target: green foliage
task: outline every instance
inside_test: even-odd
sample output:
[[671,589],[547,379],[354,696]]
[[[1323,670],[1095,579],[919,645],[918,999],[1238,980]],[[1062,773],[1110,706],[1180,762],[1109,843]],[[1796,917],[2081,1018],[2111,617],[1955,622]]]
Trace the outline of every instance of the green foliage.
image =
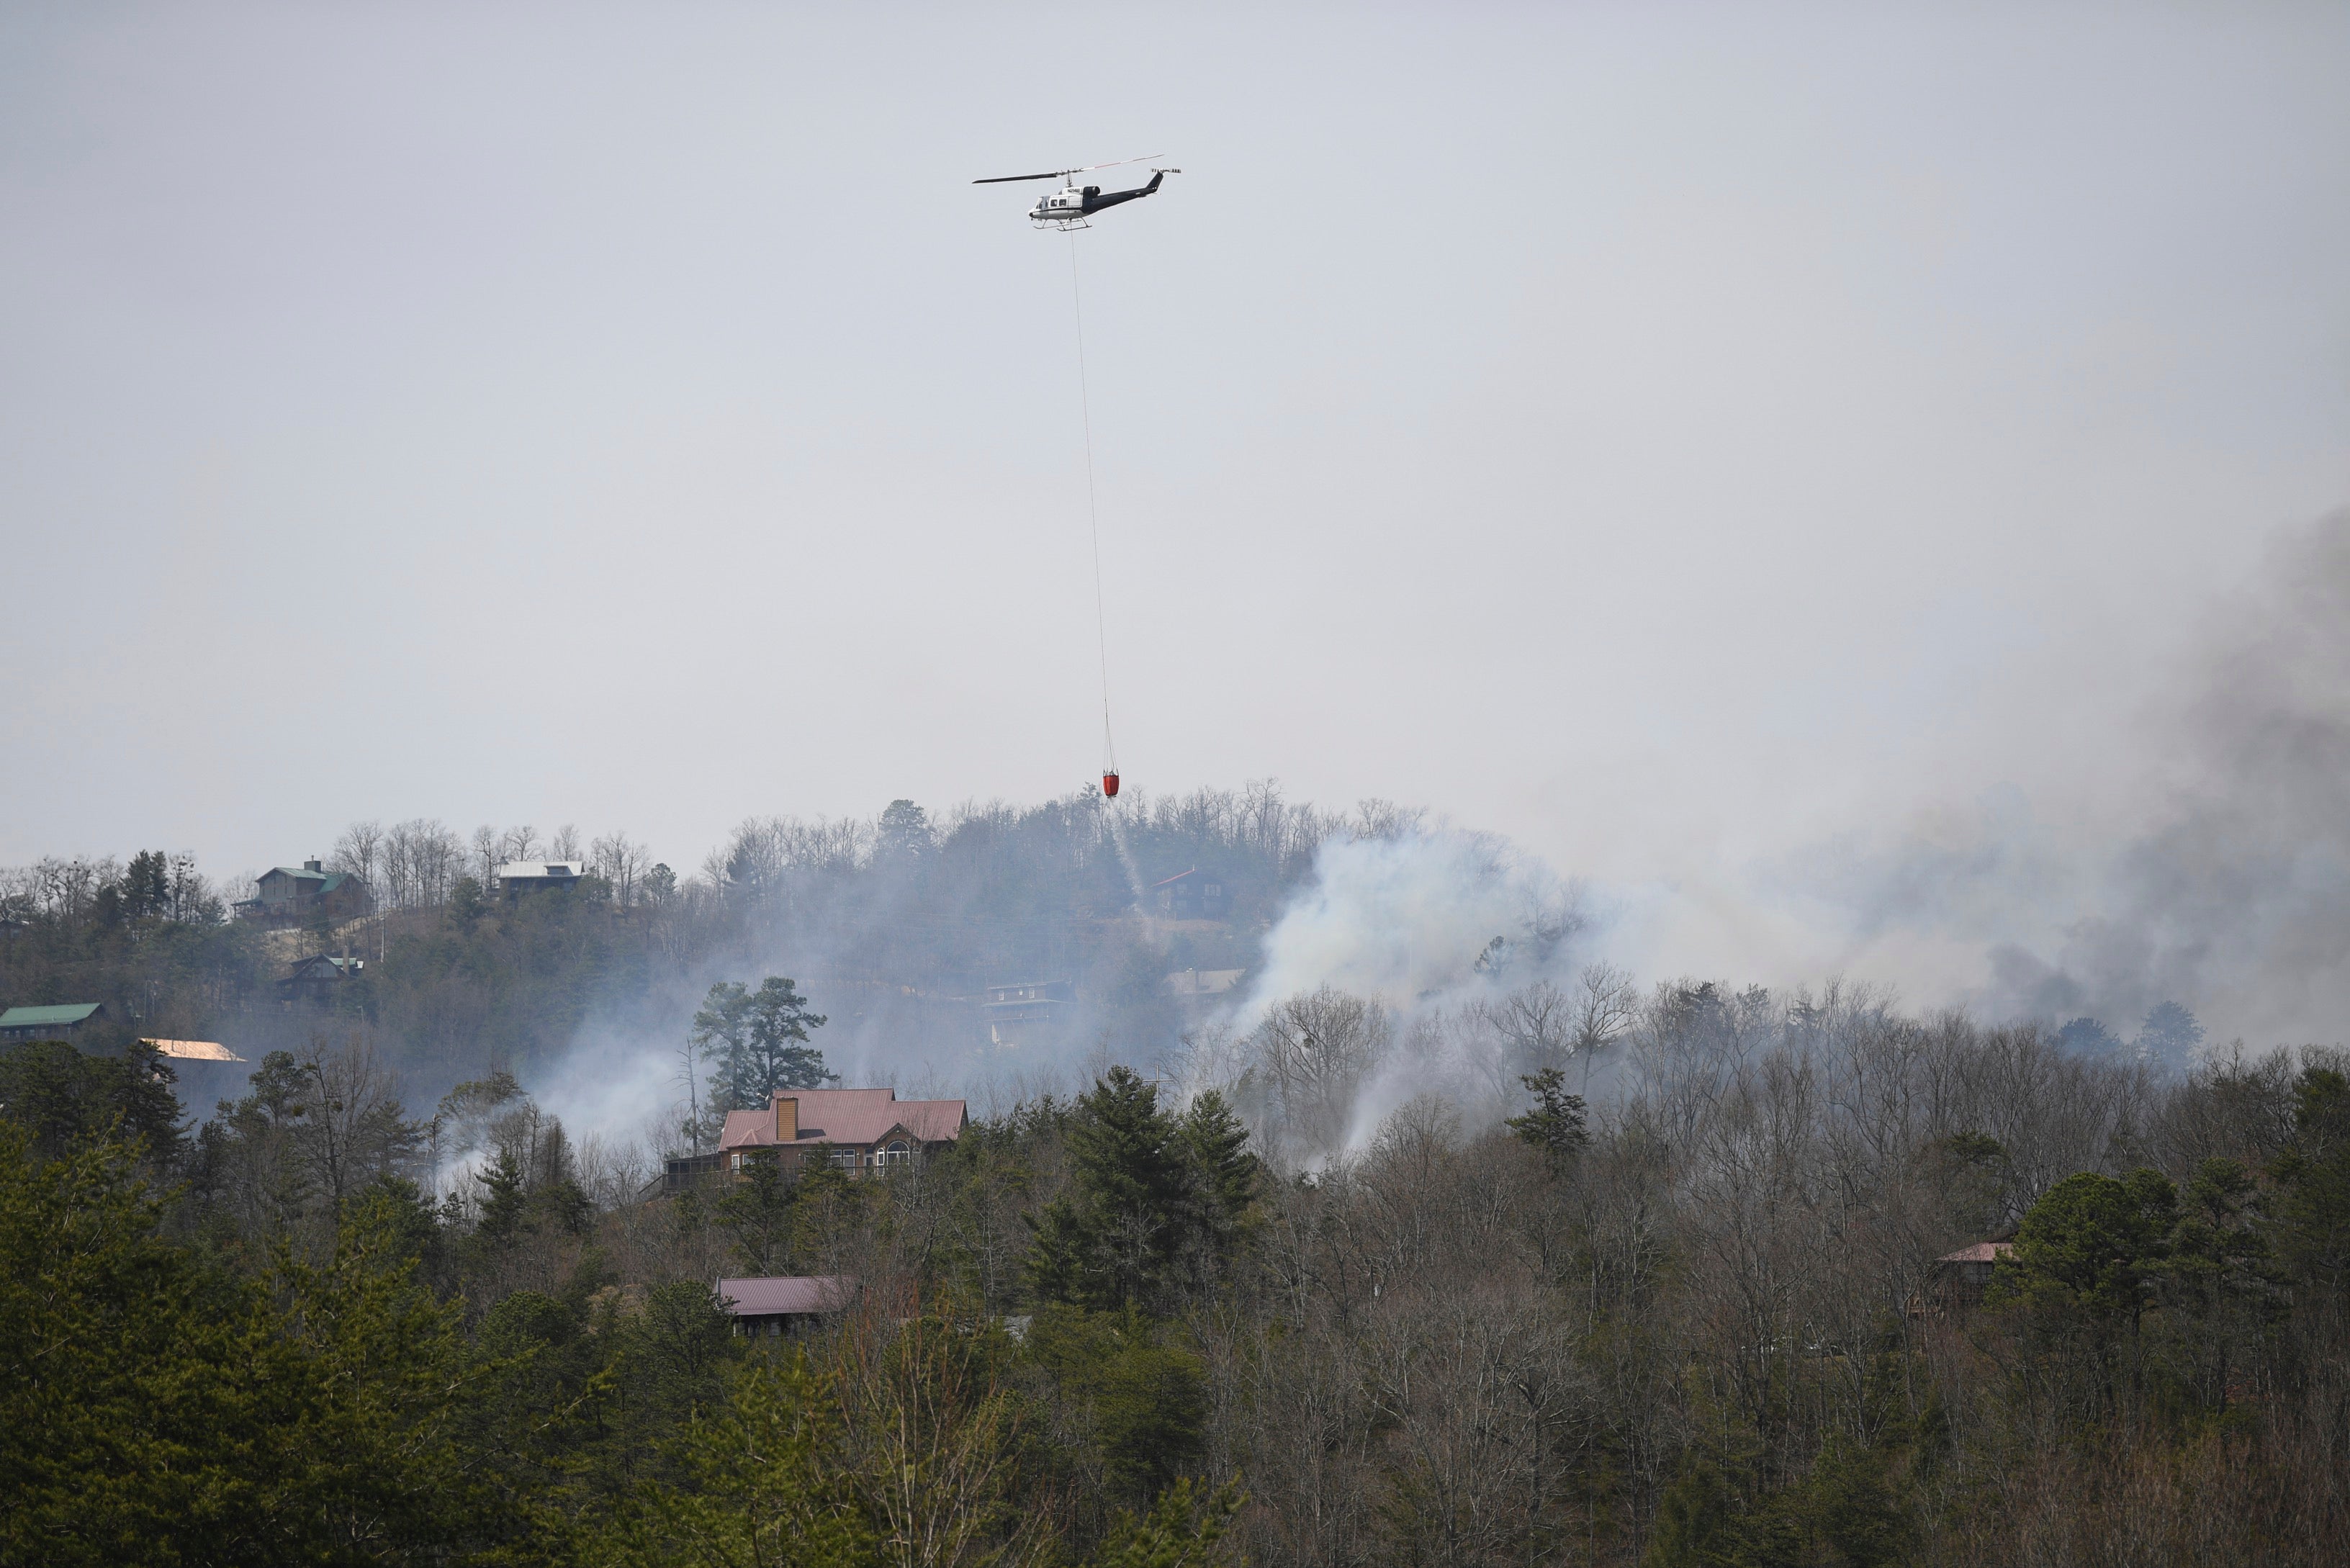
[[705,1060],[717,1064],[712,1081],[712,1104],[716,1111],[765,1106],[778,1090],[819,1087],[837,1077],[826,1072],[822,1053],[809,1045],[810,1031],[826,1023],[826,1017],[808,1011],[808,1000],[789,978],[770,976],[754,992],[733,981],[713,984],[692,1021],[691,1042]]
[[1535,1108],[1523,1116],[1507,1119],[1506,1126],[1523,1142],[1539,1152],[1554,1176],[1564,1173],[1589,1142],[1585,1102],[1578,1096],[1566,1092],[1565,1074],[1558,1068],[1547,1067],[1520,1081],[1535,1098]]
[[2307,1066],[2294,1085],[2293,1140],[2271,1164],[2270,1173],[2282,1195],[2276,1206],[2276,1253],[2305,1292],[2337,1312],[2350,1305],[2350,1077],[2334,1067]]
[[2154,1170],[2141,1169],[2122,1180],[2086,1171],[2075,1174],[2050,1188],[2024,1216],[2012,1255],[2001,1263],[1993,1292],[2052,1312],[2078,1315],[2098,1325],[2125,1322],[2133,1326],[2153,1301],[2156,1281],[2168,1258],[2172,1232],[2178,1220],[2177,1189],[2168,1179]]
[[1078,1100],[1066,1131],[1074,1189],[1028,1220],[1034,1236],[1026,1265],[1029,1286],[1038,1299],[1103,1308],[1161,1304],[1171,1288],[1207,1284],[1246,1239],[1262,1181],[1260,1162],[1245,1149],[1246,1131],[1219,1095],[1205,1095],[1180,1118],[1159,1107],[1156,1087],[1125,1066],[1115,1066]]
[[1644,1561],[1647,1568],[1790,1568],[1799,1564],[1834,1565],[1837,1568],[1886,1568],[1913,1560],[1918,1536],[1916,1522],[1894,1478],[1892,1455],[1832,1440],[1800,1480],[1775,1491],[1762,1490],[1752,1472],[1742,1473],[1736,1486],[1711,1460],[1692,1456],[1660,1499],[1657,1521]]
[[1717,1469],[1700,1459],[1687,1464],[1660,1497],[1656,1522],[1644,1563],[1647,1568],[1700,1568],[1734,1558],[1718,1550],[1731,1530],[1731,1495]]
[[1026,1336],[1024,1360],[1045,1375],[1049,1393],[1067,1429],[1082,1434],[1091,1469],[1115,1501],[1132,1501],[1149,1498],[1196,1466],[1204,1455],[1207,1405],[1203,1367],[1196,1355],[1168,1342],[1166,1332],[1136,1311],[1092,1312],[1067,1306],[1047,1306],[1035,1313]]
[[452,919],[461,928],[469,929],[489,912],[490,906],[482,883],[470,875],[458,877],[452,889],[449,911]]
[[1246,1499],[1236,1480],[1211,1491],[1188,1477],[1169,1487],[1148,1511],[1139,1516],[1121,1511],[1092,1560],[1096,1568],[1211,1568],[1238,1560],[1228,1536],[1233,1521]]
[[618,1427],[634,1437],[627,1446],[630,1454],[651,1454],[660,1438],[681,1428],[693,1413],[712,1407],[723,1397],[725,1374],[736,1360],[743,1343],[733,1334],[733,1322],[710,1283],[695,1279],[657,1283],[647,1290],[641,1311],[623,1314],[608,1303],[597,1332],[598,1342],[611,1346]]
[[1197,1096],[1178,1123],[1177,1138],[1188,1169],[1196,1227],[1210,1262],[1225,1264],[1255,1230],[1260,1219],[1258,1205],[1263,1185],[1263,1162],[1247,1147],[1249,1132],[1220,1093],[1211,1088]]
[[0,1114],[26,1131],[36,1154],[53,1158],[77,1141],[109,1135],[136,1139],[151,1158],[168,1158],[180,1150],[179,1106],[171,1088],[173,1077],[168,1060],[144,1043],[132,1042],[118,1055],[92,1055],[64,1041],[45,1041],[0,1048]]
[[713,1206],[719,1221],[733,1240],[735,1255],[746,1273],[756,1275],[785,1272],[790,1258],[797,1212],[798,1188],[773,1149],[747,1150],[742,1169]]
[[721,1407],[689,1418],[665,1449],[669,1479],[646,1483],[634,1494],[604,1560],[616,1563],[735,1568],[790,1564],[795,1568],[861,1568],[884,1562],[877,1532],[856,1477],[843,1461],[838,1438],[840,1408],[833,1380],[796,1355],[782,1359],[754,1359],[736,1378]]
[[885,862],[915,862],[933,852],[937,845],[925,810],[910,799],[893,799],[877,818],[877,856]]
[[510,1063],[524,1070],[560,1055],[592,1013],[628,1019],[646,992],[656,964],[652,927],[607,900],[557,896],[494,901],[469,878],[460,878],[444,908],[393,919],[382,961],[369,963],[364,979],[370,1020],[388,1039],[412,1044],[430,1039],[462,1065]]
[[2172,1295],[2210,1307],[2236,1296],[2264,1296],[2272,1279],[2270,1243],[2256,1227],[2260,1199],[2251,1177],[2236,1161],[2216,1158],[2204,1160],[2186,1189],[2183,1205],[2168,1249],[2168,1270]]
[[118,1143],[83,1144],[56,1160],[35,1162],[23,1132],[0,1127],[0,1562],[56,1564],[206,1562],[335,1563],[420,1551],[489,1528],[494,1504],[473,1487],[452,1439],[452,1410],[467,1390],[454,1314],[415,1286],[402,1219],[380,1198],[358,1203],[329,1262],[307,1266],[283,1253],[266,1279],[242,1279],[210,1270],[157,1236],[161,1207],[138,1182],[133,1150]]

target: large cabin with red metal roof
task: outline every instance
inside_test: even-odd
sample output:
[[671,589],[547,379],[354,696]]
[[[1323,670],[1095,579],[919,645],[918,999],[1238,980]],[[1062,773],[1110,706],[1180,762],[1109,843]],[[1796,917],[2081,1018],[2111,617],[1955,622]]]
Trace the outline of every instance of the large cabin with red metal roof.
[[747,1156],[773,1150],[787,1172],[828,1166],[853,1176],[912,1160],[915,1156],[954,1143],[969,1122],[965,1100],[899,1100],[892,1088],[870,1089],[802,1089],[776,1091],[767,1107],[729,1112],[719,1141],[723,1169],[740,1172]]

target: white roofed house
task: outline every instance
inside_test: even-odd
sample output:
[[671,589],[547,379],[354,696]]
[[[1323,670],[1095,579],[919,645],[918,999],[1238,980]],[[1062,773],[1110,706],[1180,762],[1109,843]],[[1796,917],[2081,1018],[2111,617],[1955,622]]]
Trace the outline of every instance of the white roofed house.
[[496,870],[496,891],[509,900],[547,890],[575,888],[585,874],[585,863],[577,861],[518,861],[501,864]]

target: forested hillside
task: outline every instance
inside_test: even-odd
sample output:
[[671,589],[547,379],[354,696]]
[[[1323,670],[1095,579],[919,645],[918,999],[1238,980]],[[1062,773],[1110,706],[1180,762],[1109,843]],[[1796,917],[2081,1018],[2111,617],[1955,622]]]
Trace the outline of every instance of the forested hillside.
[[[755,971],[794,974],[829,1019],[832,1059],[889,1075],[926,1066],[952,1075],[985,1038],[977,1004],[990,983],[1066,981],[1077,1000],[1063,1037],[1093,1043],[1114,1035],[1136,1060],[1172,1044],[1180,1023],[1159,991],[1170,970],[1245,968],[1263,925],[1333,833],[1393,833],[1410,817],[1374,802],[1343,817],[1288,803],[1268,784],[1159,800],[1132,789],[1114,805],[1083,794],[1034,808],[961,806],[937,820],[905,800],[864,821],[749,820],[696,868],[676,871],[625,836],[481,828],[468,839],[432,821],[353,825],[323,859],[372,889],[374,916],[275,930],[229,917],[251,879],[206,877],[187,856],[47,861],[0,875],[0,1005],[102,1001],[121,1033],[222,1041],[248,1060],[363,1027],[382,1060],[426,1094],[501,1069],[543,1083],[587,1024],[653,1051],[674,1050],[708,985]],[[1222,919],[1142,925],[1149,884],[1199,867],[1230,891]],[[537,857],[582,859],[591,873],[564,897],[504,901],[494,891],[498,864]],[[365,965],[328,995],[288,1000],[280,982],[299,958],[348,952]]]
[[[1336,820],[1259,793],[926,815],[901,801],[869,823],[754,822],[685,877],[617,836],[595,844],[579,887],[501,898],[478,873],[568,844],[357,826],[337,858],[378,891],[377,913],[290,931],[245,923],[184,859],[41,866],[10,887],[6,1001],[104,1000],[115,1017],[86,1036],[0,1053],[0,1563],[463,1563],[1370,1565],[2329,1563],[2350,1554],[2350,1060],[2335,1050],[2208,1052],[2187,1010],[2164,1003],[2127,1045],[2090,1019],[2048,1027],[1905,1013],[1872,992],[1651,983],[1575,958],[1573,920],[1546,914],[1479,949],[1464,985],[1395,1005],[1323,984],[1237,1017],[1181,1016],[1159,981],[1170,967],[1247,967],[1271,916],[1346,844],[1384,855],[1412,824],[1376,805]],[[984,1103],[961,1138],[905,1167],[794,1175],[755,1155],[740,1176],[665,1189],[659,1165],[754,1092],[753,1035],[802,1083],[903,1038],[932,1070],[977,1054],[971,994],[1018,966],[1076,977],[1093,1064],[1059,1089]],[[667,1059],[698,1039],[695,1128],[675,1114],[651,1141],[571,1126],[549,1109],[597,1036]],[[736,1337],[713,1282],[746,1274],[853,1280],[841,1308],[789,1340]],[[1201,866],[1234,889],[1221,919],[1146,919],[1149,873]],[[296,948],[367,962],[317,1000],[280,995],[279,969]],[[234,1075],[158,1056],[140,1038],[229,1038],[250,1058]]]
[[[1479,1126],[1442,1099],[1412,1099],[1307,1175],[1278,1154],[1317,1138],[1312,1074],[1173,1101],[1127,1070],[972,1127],[947,1153],[862,1180],[754,1167],[742,1182],[642,1201],[634,1171],[579,1147],[503,1075],[462,1085],[425,1116],[358,1050],[270,1060],[234,1110],[190,1139],[143,1061],[28,1045],[0,1060],[0,1561],[15,1563],[2319,1563],[2350,1559],[2350,1083],[2336,1052],[2220,1060],[2186,1075],[2067,1052],[2038,1033],[1901,1015],[1866,999],[1665,985],[1525,1081],[1508,1121]],[[797,1340],[730,1338],[710,1282],[745,1272],[851,1276],[860,1302]],[[1327,993],[1290,1011],[1305,1053],[1378,1040],[1380,1009]],[[439,1143],[474,1161],[442,1201],[420,1186]],[[1942,1255],[2000,1236],[2014,1244],[1974,1285]],[[1589,1052],[1609,1093],[1589,1105],[1569,1092]]]

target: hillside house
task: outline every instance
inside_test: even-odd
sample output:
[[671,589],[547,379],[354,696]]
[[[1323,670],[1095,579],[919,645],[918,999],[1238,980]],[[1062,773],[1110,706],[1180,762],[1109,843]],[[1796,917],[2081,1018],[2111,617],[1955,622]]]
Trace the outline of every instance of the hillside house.
[[1160,881],[1149,889],[1150,899],[1163,918],[1179,919],[1222,919],[1229,913],[1230,902],[1223,879],[1218,875],[1194,868]]
[[339,984],[356,977],[365,969],[366,960],[334,954],[317,954],[294,964],[287,975],[275,982],[282,1001],[326,1001],[331,999]]
[[816,1323],[823,1315],[842,1311],[856,1301],[858,1282],[847,1275],[827,1276],[775,1276],[717,1280],[716,1292],[737,1333],[754,1337],[788,1335]]
[[319,859],[309,859],[298,867],[276,867],[255,880],[255,897],[232,906],[240,918],[272,925],[295,924],[315,919],[333,922],[363,916],[372,911],[372,898],[364,880],[348,873],[325,871]]
[[10,1007],[0,1014],[0,1043],[17,1043],[38,1040],[71,1040],[86,1026],[105,1019],[106,1010],[103,1003],[79,1003]]
[[857,1178],[887,1167],[910,1163],[919,1155],[957,1141],[969,1120],[964,1100],[899,1101],[893,1088],[778,1090],[765,1108],[729,1112],[720,1139],[721,1168],[729,1178],[740,1173],[747,1156],[772,1151],[788,1173],[829,1167]]
[[1188,1014],[1202,1012],[1209,1009],[1236,1000],[1234,993],[1247,971],[1243,969],[1202,969],[1191,968],[1166,975],[1159,989]]
[[1015,982],[988,986],[980,1011],[988,1027],[991,1044],[1003,1049],[1045,1044],[1075,1012],[1076,999],[1074,986],[1069,981]]
[[1909,1297],[1908,1309],[1910,1316],[1939,1315],[1981,1305],[2001,1260],[2013,1252],[2013,1241],[1987,1241],[1937,1258],[1929,1267],[1924,1291]]
[[574,888],[585,873],[585,863],[577,861],[515,862],[500,865],[495,875],[496,890],[509,901],[552,889]]

